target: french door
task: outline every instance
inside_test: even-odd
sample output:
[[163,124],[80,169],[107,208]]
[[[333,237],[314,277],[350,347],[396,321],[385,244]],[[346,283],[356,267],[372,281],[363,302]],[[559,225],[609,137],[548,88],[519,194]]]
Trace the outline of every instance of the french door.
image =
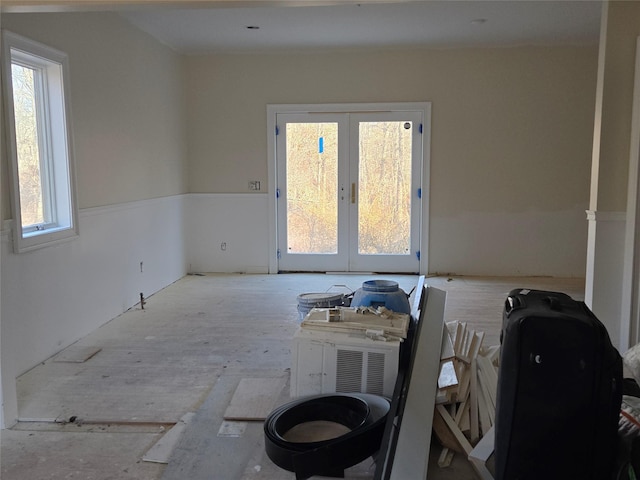
[[277,165],[277,233],[278,267],[279,271],[394,272],[419,272],[421,170],[422,162],[422,111],[390,112],[277,113],[276,161]]

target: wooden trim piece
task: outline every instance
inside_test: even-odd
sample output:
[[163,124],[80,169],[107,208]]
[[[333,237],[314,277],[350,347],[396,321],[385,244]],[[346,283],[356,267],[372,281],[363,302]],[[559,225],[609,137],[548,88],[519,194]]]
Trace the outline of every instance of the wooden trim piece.
[[478,405],[478,394],[477,367],[476,358],[472,362],[470,370],[471,383],[470,394],[470,433],[471,441],[475,443],[480,438]]
[[447,410],[441,405],[437,405],[436,410],[439,415],[445,423],[456,440],[464,452],[469,455],[473,449],[473,448],[467,439],[464,435],[460,430],[458,426]]
[[433,429],[439,441],[445,449],[452,450],[456,452],[469,454],[464,450],[456,436],[443,417],[440,409],[436,408],[433,419]]
[[468,459],[479,476],[483,480],[494,480],[493,476],[486,466],[486,462],[493,453],[495,440],[494,428],[492,427],[469,454]]

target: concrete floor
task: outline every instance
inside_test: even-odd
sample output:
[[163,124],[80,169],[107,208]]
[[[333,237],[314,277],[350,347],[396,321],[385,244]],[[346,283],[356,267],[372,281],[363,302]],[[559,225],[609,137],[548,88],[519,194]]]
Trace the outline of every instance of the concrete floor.
[[[121,480],[292,479],[296,476],[273,465],[264,453],[262,424],[249,421],[243,434],[236,437],[218,437],[223,414],[241,378],[289,377],[291,340],[298,326],[297,294],[326,291],[333,285],[347,285],[354,290],[373,275],[288,274],[284,275],[221,275],[187,276],[148,299],[144,310],[133,308],[65,350],[67,358],[57,355],[18,378],[20,424],[1,432],[0,471],[2,480],[46,479]],[[502,305],[509,289],[523,287],[563,291],[581,300],[584,286],[581,279],[519,278],[432,277],[426,283],[448,292],[445,321],[462,320],[485,332],[485,346],[498,344]],[[186,432],[176,446],[168,465],[142,461],[142,457],[171,427],[190,411],[195,413],[200,431],[211,432],[205,437]],[[442,469],[430,464],[428,480],[476,479],[467,462],[458,454],[451,468]],[[374,467],[369,460],[347,472],[349,478],[372,478]],[[416,285],[416,276],[383,275],[379,278],[396,280],[407,293]],[[90,348],[101,350],[83,363],[68,360]],[[288,385],[277,401],[288,401]],[[438,453],[438,445],[432,446],[432,458]]]

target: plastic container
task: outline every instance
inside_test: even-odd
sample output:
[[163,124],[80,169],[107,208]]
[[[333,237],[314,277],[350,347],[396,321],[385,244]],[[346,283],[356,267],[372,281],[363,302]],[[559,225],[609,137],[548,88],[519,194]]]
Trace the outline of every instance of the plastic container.
[[340,293],[336,294],[335,292],[331,293],[324,292],[326,293],[305,293],[298,295],[297,299],[298,301],[298,309],[300,321],[304,320],[305,316],[309,313],[312,308],[330,308],[344,305],[344,294]]
[[356,291],[351,302],[351,307],[363,306],[376,308],[382,305],[389,310],[399,313],[404,313],[409,314],[411,311],[408,296],[403,290],[399,288],[398,283],[394,281],[384,280],[371,280],[363,282],[362,287]]

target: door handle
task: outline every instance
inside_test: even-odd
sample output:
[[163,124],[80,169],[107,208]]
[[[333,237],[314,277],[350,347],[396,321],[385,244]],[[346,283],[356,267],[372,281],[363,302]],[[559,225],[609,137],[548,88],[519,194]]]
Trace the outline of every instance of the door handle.
[[351,203],[354,204],[356,203],[356,185],[357,184],[353,183],[351,185]]

